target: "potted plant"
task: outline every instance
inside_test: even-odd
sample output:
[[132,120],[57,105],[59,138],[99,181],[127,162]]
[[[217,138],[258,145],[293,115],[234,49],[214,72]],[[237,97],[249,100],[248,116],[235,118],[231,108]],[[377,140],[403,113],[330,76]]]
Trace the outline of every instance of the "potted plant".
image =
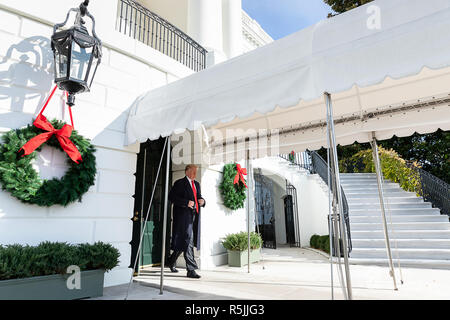
[[73,245],[65,243],[58,243],[44,242],[37,246],[17,245],[0,246],[0,300],[70,300],[103,296],[104,273],[119,265],[119,251],[111,245],[102,243]]
[[[222,242],[223,245],[228,252],[228,265],[232,267],[241,267],[248,264],[248,232],[239,232],[241,233],[228,234]],[[260,249],[263,243],[262,239],[260,234],[251,231],[250,236],[250,263],[258,262],[260,259]]]

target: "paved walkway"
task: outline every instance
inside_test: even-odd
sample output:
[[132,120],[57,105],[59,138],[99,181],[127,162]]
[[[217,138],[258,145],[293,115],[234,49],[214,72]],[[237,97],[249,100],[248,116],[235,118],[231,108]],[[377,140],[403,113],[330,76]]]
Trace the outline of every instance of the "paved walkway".
[[[186,272],[182,268],[178,274],[167,272],[165,276],[165,295],[159,295],[160,268],[150,268],[142,271],[141,276],[136,278],[129,295],[129,300],[154,300],[158,299],[177,300],[253,299],[268,300],[304,300],[324,300],[331,299],[330,280],[330,265],[327,257],[307,249],[289,248],[281,248],[276,250],[264,249],[262,261],[251,265],[251,272],[247,274],[247,266],[240,268],[221,266],[211,270],[203,270],[198,272],[203,276],[200,280],[185,278]],[[404,284],[400,285],[400,276],[397,269],[399,291],[393,291],[393,282],[387,267],[359,265],[351,265],[350,269],[354,299],[450,299],[450,270],[402,268]],[[104,296],[100,299],[124,299],[127,289],[126,285],[105,289]],[[340,288],[335,268],[335,299],[344,299]]]

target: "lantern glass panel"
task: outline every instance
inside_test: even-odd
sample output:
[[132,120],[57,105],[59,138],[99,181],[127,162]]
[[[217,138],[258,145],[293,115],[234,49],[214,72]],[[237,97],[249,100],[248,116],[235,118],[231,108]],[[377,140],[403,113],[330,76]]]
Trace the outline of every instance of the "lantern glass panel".
[[71,60],[71,64],[70,77],[81,81],[85,81],[89,67],[89,63],[91,58],[92,48],[83,48],[79,46],[76,42],[73,42],[72,47]]
[[61,51],[57,50],[55,54],[56,72],[56,78],[66,78],[68,75],[68,49],[66,48],[60,48]]
[[90,89],[91,85],[92,87],[92,83],[96,73],[98,64],[99,62],[98,58],[95,57],[95,55],[93,55],[92,60],[91,68],[88,76],[87,83]]

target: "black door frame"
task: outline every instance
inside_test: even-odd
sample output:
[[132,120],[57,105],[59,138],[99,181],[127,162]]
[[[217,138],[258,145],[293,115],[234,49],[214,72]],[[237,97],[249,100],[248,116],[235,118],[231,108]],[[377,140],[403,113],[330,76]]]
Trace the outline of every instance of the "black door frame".
[[[136,177],[135,186],[133,217],[131,219],[133,222],[132,241],[130,242],[131,248],[131,255],[130,268],[133,268],[137,254],[140,241],[142,225],[145,221],[151,196],[155,182],[156,176],[164,147],[166,140],[162,138],[154,141],[148,141],[141,144],[140,151],[137,156],[137,161],[135,177]],[[155,190],[155,193],[152,205],[153,210],[149,213],[150,215],[147,222],[154,221],[157,215],[160,219],[156,220],[161,223],[154,228],[158,228],[156,235],[159,231],[162,235],[162,222],[164,206],[164,187],[166,171],[166,161],[163,159],[158,179],[158,185]],[[171,229],[171,212],[169,207],[167,223],[166,248],[168,248],[170,243]],[[135,273],[137,273],[142,264],[140,260],[136,265]],[[172,182],[172,168],[170,168],[169,179],[169,186]],[[161,259],[161,252],[153,254],[157,258]],[[144,192],[145,196],[143,200],[143,187],[145,187]],[[145,186],[143,186],[144,180],[144,171],[145,173]],[[157,266],[161,262],[151,264]],[[162,242],[157,246],[162,248]],[[168,254],[166,250],[166,261]],[[160,241],[162,239],[155,239]],[[144,161],[146,162],[144,167]]]

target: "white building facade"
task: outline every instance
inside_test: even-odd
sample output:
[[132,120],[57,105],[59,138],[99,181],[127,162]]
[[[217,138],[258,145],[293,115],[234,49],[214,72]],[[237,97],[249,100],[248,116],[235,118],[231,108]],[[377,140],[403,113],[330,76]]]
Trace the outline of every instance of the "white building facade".
[[[273,41],[262,28],[242,10],[241,0],[165,0],[139,1],[139,6],[130,0],[95,0],[90,4],[89,9],[96,19],[96,30],[103,43],[103,58],[90,93],[78,95],[74,111],[75,129],[96,146],[97,168],[96,182],[82,200],[65,208],[57,206],[46,208],[22,204],[5,191],[0,191],[0,244],[25,244],[36,245],[43,241],[56,241],[74,243],[92,243],[99,241],[111,243],[121,251],[120,265],[105,275],[105,287],[127,283],[131,277],[133,226],[136,210],[136,186],[138,159],[141,149],[140,145],[125,146],[125,129],[129,109],[134,100],[145,92],[185,77],[201,69],[231,58]],[[32,123],[53,86],[53,54],[49,46],[54,24],[62,22],[69,8],[78,6],[80,1],[67,0],[49,1],[1,0],[0,8],[0,134]],[[211,268],[227,262],[226,252],[219,240],[227,234],[246,230],[246,208],[232,212],[223,206],[218,189],[223,165],[211,166],[196,160],[195,156],[204,153],[204,142],[200,140],[182,142],[178,137],[174,137],[173,148],[178,142],[193,146],[190,160],[200,165],[198,180],[202,183],[203,196],[207,201],[202,220],[202,249],[197,254],[202,269]],[[65,173],[65,155],[49,148],[43,148],[35,165],[43,178],[60,177]],[[45,112],[46,117],[70,120],[59,90]],[[326,232],[326,219],[320,219],[302,232],[302,240],[309,241],[308,236],[315,232]],[[184,176],[184,163],[172,165],[172,181]],[[154,13],[166,20],[158,28],[151,24],[156,20],[149,19],[148,12]],[[326,215],[327,205],[315,209],[321,217]],[[201,47],[209,51],[202,61]],[[319,189],[315,197],[323,197]],[[159,47],[151,41],[163,43]]]

